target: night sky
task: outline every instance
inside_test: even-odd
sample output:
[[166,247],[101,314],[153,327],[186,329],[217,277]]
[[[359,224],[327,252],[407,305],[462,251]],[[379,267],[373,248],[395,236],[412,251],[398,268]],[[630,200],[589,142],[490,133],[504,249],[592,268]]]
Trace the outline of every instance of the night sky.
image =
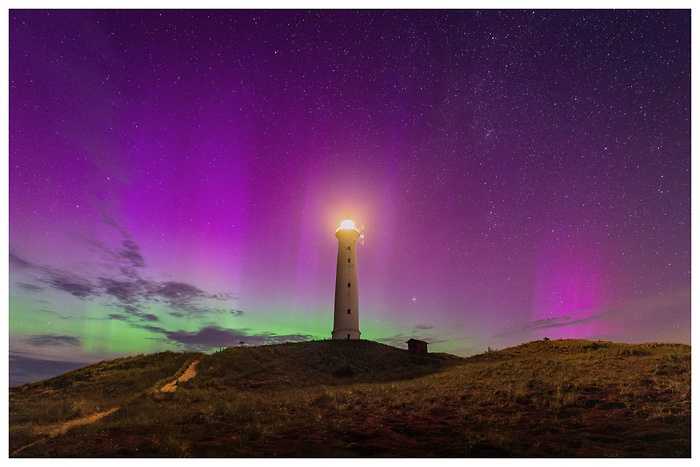
[[547,337],[640,342],[690,342],[690,11],[534,10],[340,11],[13,10],[9,11],[9,329],[10,385],[34,380],[107,358],[168,350],[213,351],[221,347],[331,338],[337,246],[335,230],[346,216],[365,226],[365,243],[358,250],[361,337],[401,347],[412,337],[429,341],[431,350],[466,356]]

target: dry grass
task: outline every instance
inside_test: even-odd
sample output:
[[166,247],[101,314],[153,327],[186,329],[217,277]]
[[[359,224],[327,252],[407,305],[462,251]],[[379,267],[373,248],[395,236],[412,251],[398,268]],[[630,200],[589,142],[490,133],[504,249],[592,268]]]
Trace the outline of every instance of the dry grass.
[[[541,341],[465,359],[437,354],[422,357],[369,341],[341,342],[325,341],[250,348],[232,348],[212,355],[158,354],[116,364],[107,362],[75,372],[45,382],[10,389],[10,452],[18,456],[199,457],[579,457],[688,457],[690,453],[690,347],[681,345],[631,345],[573,340]],[[120,409],[90,425],[77,426],[58,438],[41,437],[36,428],[115,408]],[[156,391],[196,359],[200,359],[197,377],[179,384],[177,392],[165,394]]]

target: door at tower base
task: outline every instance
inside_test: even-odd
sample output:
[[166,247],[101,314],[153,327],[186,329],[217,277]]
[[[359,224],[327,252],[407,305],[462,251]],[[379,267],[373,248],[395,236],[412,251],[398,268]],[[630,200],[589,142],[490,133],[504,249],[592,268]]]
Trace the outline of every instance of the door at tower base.
[[336,279],[334,315],[334,325],[331,338],[335,340],[348,339],[355,340],[360,339],[357,258],[356,252],[357,240],[360,235],[353,222],[349,220],[344,220],[336,231],[336,236],[338,240],[338,249]]
[[332,340],[341,340],[343,339],[348,340],[360,340],[360,331],[356,330],[341,330],[337,331],[332,331]]

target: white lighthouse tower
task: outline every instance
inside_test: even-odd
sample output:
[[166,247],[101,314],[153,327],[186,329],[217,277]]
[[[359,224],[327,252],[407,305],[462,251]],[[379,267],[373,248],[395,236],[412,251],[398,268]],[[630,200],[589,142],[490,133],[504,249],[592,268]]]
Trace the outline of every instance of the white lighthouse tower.
[[359,320],[358,281],[356,247],[360,233],[352,220],[347,219],[342,221],[335,234],[338,239],[338,250],[336,280],[334,315],[334,325],[332,333],[332,339],[360,339]]

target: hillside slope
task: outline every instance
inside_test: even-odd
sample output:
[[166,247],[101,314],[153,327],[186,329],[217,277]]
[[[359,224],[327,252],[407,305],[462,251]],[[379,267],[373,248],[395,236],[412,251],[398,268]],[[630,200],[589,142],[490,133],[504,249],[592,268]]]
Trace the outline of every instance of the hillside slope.
[[[535,342],[466,359],[444,354],[417,355],[370,341],[321,341],[246,348],[231,348],[211,355],[169,352],[102,362],[55,378],[10,389],[10,454],[14,457],[183,457],[317,457],[378,456],[413,457],[438,456],[503,457],[516,456],[553,457],[580,456],[673,457],[690,455],[690,346],[667,344],[632,345],[571,340]],[[160,390],[180,377],[173,393]]]

